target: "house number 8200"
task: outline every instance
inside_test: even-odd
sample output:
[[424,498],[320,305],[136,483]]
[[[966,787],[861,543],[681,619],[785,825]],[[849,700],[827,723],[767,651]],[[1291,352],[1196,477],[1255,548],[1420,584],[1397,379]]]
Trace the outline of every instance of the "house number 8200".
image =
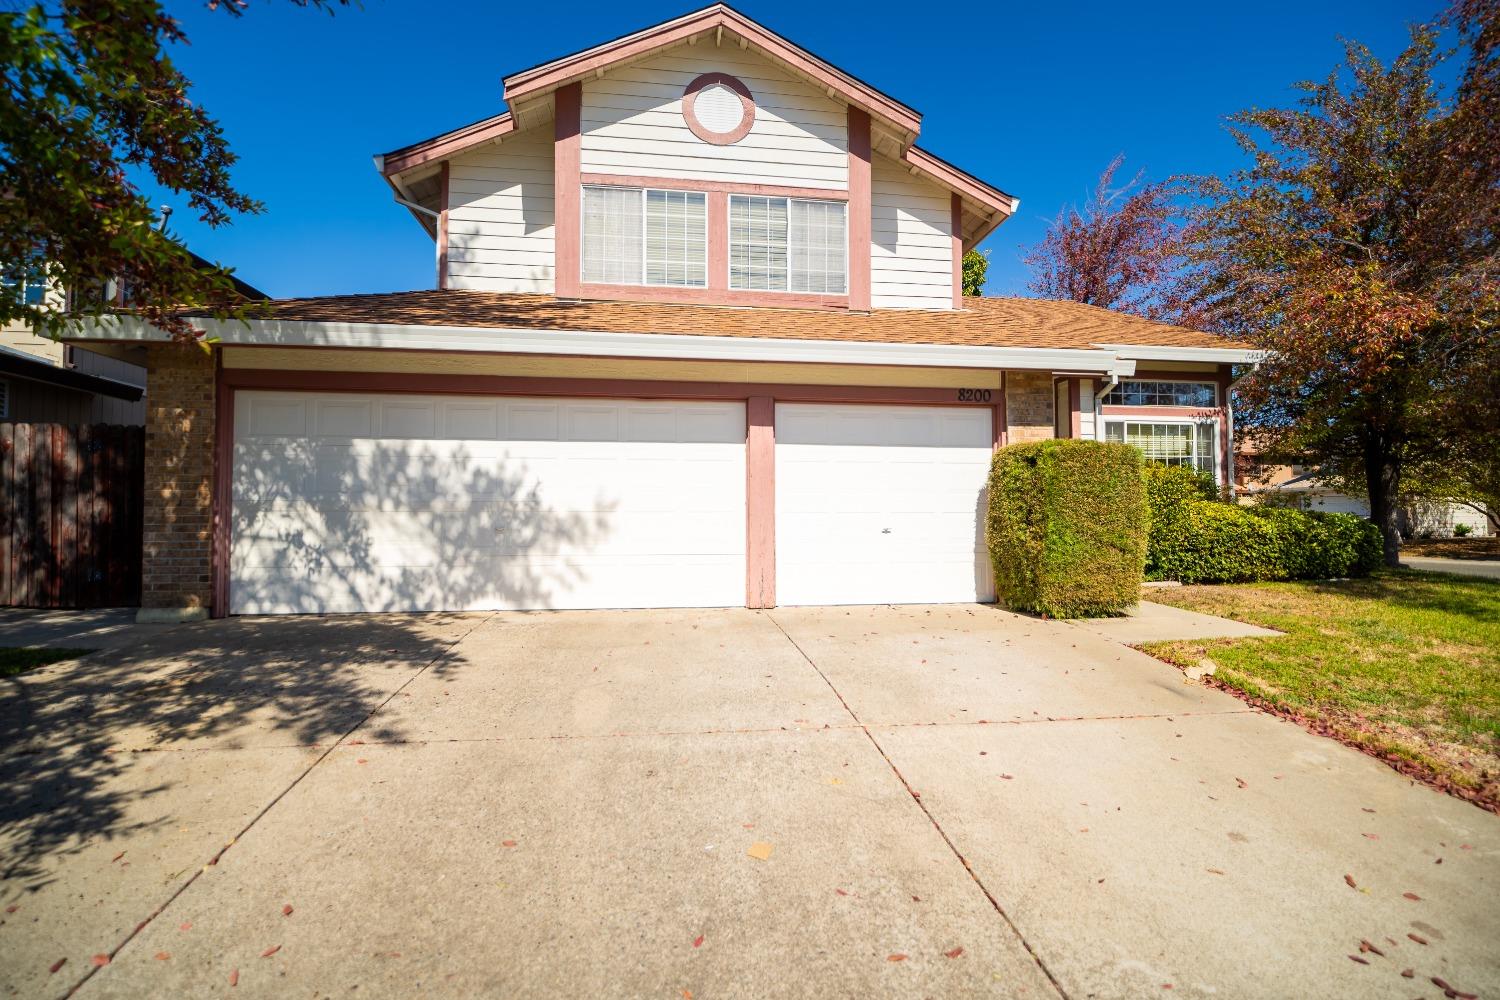
[[992,391],[988,389],[958,389],[958,400],[962,402],[990,402],[992,398]]

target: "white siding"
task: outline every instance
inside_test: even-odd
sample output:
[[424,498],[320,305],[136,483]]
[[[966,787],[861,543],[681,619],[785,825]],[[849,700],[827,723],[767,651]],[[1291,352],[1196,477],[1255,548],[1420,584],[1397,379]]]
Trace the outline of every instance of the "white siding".
[[953,305],[952,279],[951,196],[945,188],[911,175],[892,160],[878,155],[872,161],[872,192],[871,303],[874,308],[908,308],[951,309]]
[[[757,54],[729,45],[718,47],[701,41],[697,46],[677,48],[584,83],[582,97],[581,167],[583,172],[800,186],[844,190],[848,184],[846,108]],[[708,143],[694,136],[683,119],[681,96],[688,83],[707,72],[723,72],[736,77],[753,93],[757,115],[749,135],[727,147]]]
[[551,293],[554,289],[554,245],[553,136],[550,124],[457,157],[450,163],[448,238],[448,287],[457,289]]

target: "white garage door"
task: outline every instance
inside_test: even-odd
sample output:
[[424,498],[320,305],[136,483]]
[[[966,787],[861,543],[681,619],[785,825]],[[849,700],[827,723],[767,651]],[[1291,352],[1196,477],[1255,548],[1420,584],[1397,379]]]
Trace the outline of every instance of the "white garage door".
[[331,612],[743,605],[745,593],[745,414],[743,404],[435,396],[241,392],[236,395],[230,605],[233,613]]
[[990,408],[781,404],[776,407],[776,587],[778,604],[938,603],[994,600],[992,576],[982,542],[986,478],[993,448]]

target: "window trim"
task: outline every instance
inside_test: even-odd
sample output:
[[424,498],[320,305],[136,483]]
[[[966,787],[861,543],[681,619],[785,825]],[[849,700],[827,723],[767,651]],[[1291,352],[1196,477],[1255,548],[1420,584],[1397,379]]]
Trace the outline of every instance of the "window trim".
[[[781,296],[810,296],[820,299],[848,299],[851,280],[851,262],[849,205],[847,199],[808,197],[788,194],[764,193],[749,191],[730,191],[726,200],[725,287],[730,293]],[[788,231],[787,242],[787,287],[760,289],[733,286],[733,204],[735,198],[755,198],[784,201],[787,206]],[[837,292],[822,292],[795,290],[791,288],[791,229],[790,224],[791,204],[797,202],[836,205],[843,211],[844,247],[844,290]]]
[[[1101,406],[1131,410],[1157,408],[1171,408],[1187,410],[1211,409],[1222,407],[1221,386],[1214,377],[1149,377],[1137,375],[1121,379],[1101,401]],[[1204,385],[1209,386],[1213,392],[1213,401],[1209,404],[1175,404],[1155,403],[1133,404],[1121,402],[1111,402],[1108,397],[1117,391],[1123,393],[1123,386],[1132,383],[1162,383]]]
[[[1199,433],[1208,433],[1211,440],[1212,477],[1216,486],[1223,486],[1223,457],[1221,453],[1222,431],[1219,419],[1198,419],[1187,417],[1133,416],[1119,413],[1106,415],[1102,414],[1096,415],[1097,441],[1108,441],[1108,427],[1112,424],[1124,425],[1129,423],[1159,425],[1191,426],[1199,429]],[[1129,435],[1122,433],[1122,438]]]
[[[580,286],[585,287],[618,287],[678,290],[701,292],[712,288],[710,207],[707,193],[689,188],[670,188],[653,185],[607,184],[585,182],[580,185],[578,251]],[[703,260],[704,284],[651,283],[647,281],[647,194],[650,190],[670,194],[695,195],[703,200]],[[589,188],[614,191],[631,191],[637,195],[640,224],[640,248],[637,281],[624,283],[591,281],[585,276],[586,258],[586,242],[585,231],[587,212],[585,208],[586,193]]]

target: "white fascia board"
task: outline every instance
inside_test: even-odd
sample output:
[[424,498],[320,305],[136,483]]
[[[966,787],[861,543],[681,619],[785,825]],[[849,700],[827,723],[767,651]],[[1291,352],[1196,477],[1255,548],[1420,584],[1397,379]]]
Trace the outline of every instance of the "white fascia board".
[[1257,363],[1266,360],[1268,351],[1233,348],[1163,347],[1133,345],[1095,344],[1097,348],[1113,353],[1122,358],[1144,361],[1190,361],[1241,364]]
[[[304,347],[562,355],[689,360],[767,361],[860,365],[1043,370],[1082,370],[1106,374],[1133,375],[1135,363],[1106,350],[991,347],[962,345],[910,344],[669,334],[640,334],[612,332],[254,320],[245,321],[201,319],[195,321],[209,339],[223,346]],[[111,317],[69,335],[67,339],[157,342],[168,339],[165,333],[134,317]]]

